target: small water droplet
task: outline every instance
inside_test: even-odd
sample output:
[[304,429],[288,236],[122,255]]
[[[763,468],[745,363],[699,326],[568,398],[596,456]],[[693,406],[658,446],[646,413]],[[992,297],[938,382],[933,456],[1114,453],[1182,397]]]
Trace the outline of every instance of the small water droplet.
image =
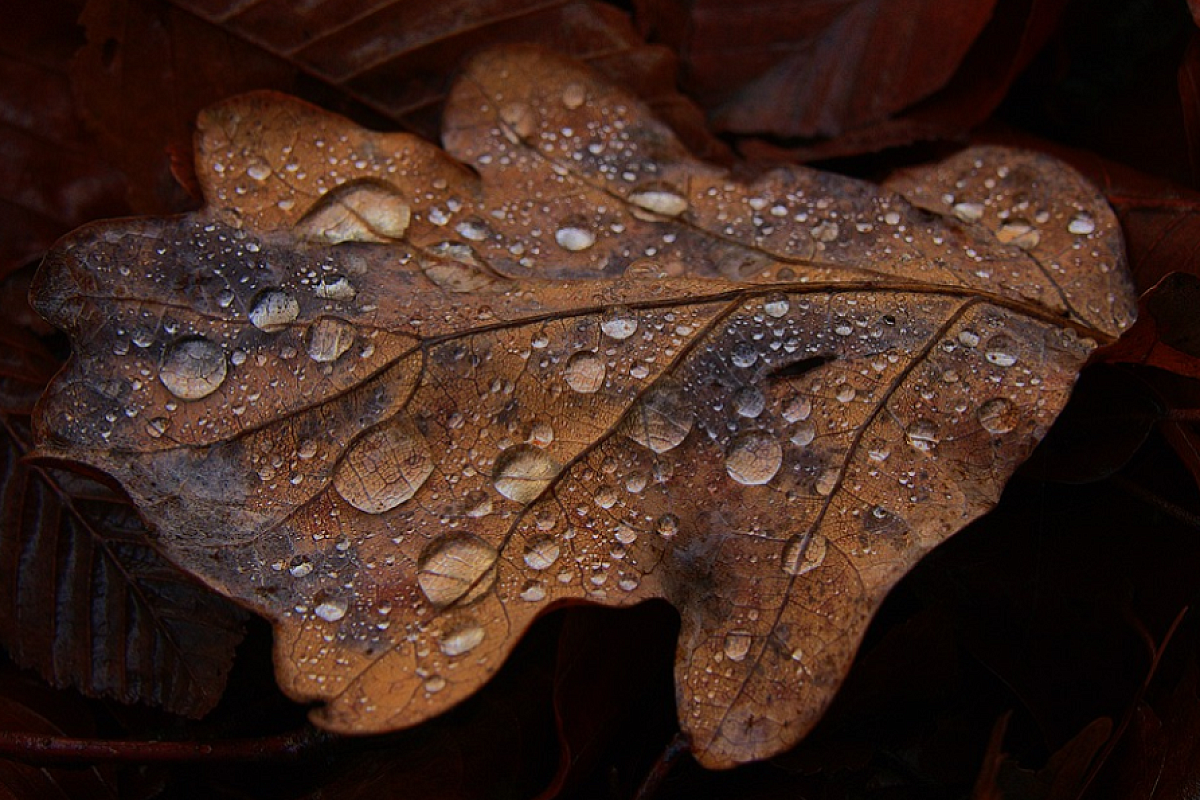
[[486,223],[482,219],[473,216],[460,221],[455,228],[456,232],[465,238],[472,241],[482,241],[488,238],[490,230]]
[[954,205],[952,210],[956,217],[965,222],[971,223],[976,222],[982,218],[984,211],[984,207],[982,203],[961,202]]
[[1075,215],[1068,223],[1068,230],[1071,234],[1080,235],[1087,235],[1095,232],[1095,220],[1088,214],[1082,212]]
[[758,354],[754,345],[749,342],[742,341],[734,344],[731,350],[731,360],[734,365],[741,368],[747,368],[752,366],[758,361]]
[[614,538],[620,543],[627,546],[633,544],[638,539],[638,532],[630,526],[620,523],[614,532]]
[[568,251],[575,252],[586,250],[593,246],[597,240],[594,232],[588,229],[574,225],[565,225],[555,230],[555,240],[559,246]]
[[500,109],[500,118],[504,126],[504,134],[512,143],[516,144],[529,139],[536,132],[538,125],[538,118],[536,113],[527,103],[515,102],[506,105]]
[[571,356],[566,363],[564,370],[564,380],[571,389],[582,394],[596,393],[603,386],[606,376],[606,367],[603,360],[592,351],[580,351]]
[[856,389],[852,386],[848,384],[844,384],[838,388],[835,396],[838,401],[844,403],[850,403],[856,396]]
[[1015,428],[1017,423],[1017,416],[1015,408],[1012,402],[1005,398],[993,398],[981,404],[978,410],[978,418],[982,427],[990,433],[998,435],[1009,432]]
[[380,514],[395,508],[413,497],[434,470],[433,457],[424,437],[412,422],[406,418],[399,418],[362,436],[351,445],[333,475],[333,487],[346,502],[365,513]]
[[426,678],[423,685],[424,690],[430,694],[434,694],[443,690],[447,684],[445,678],[439,675],[433,675]]
[[958,333],[957,337],[959,342],[966,347],[973,348],[979,344],[980,338],[975,332],[967,329],[964,329]]
[[342,276],[327,276],[317,284],[314,291],[318,298],[342,302],[353,301],[358,292],[348,279]]
[[161,438],[170,427],[170,420],[165,417],[156,417],[147,421],[145,428],[147,435],[153,438]]
[[522,590],[519,595],[521,599],[527,602],[539,602],[545,599],[547,594],[545,586],[541,581],[530,581]]
[[764,302],[764,310],[767,315],[776,318],[780,318],[786,315],[790,309],[790,303],[786,296],[782,294],[773,294],[768,296]]
[[289,568],[289,573],[296,578],[302,578],[312,573],[314,569],[313,563],[307,558],[298,556],[294,558]]
[[794,423],[805,420],[810,416],[812,409],[812,404],[809,398],[801,396],[795,396],[789,400],[782,413],[785,420],[790,423]]
[[249,315],[250,321],[258,328],[269,333],[277,332],[284,329],[299,316],[300,308],[296,299],[284,291],[273,289],[262,292],[256,299]]
[[561,468],[545,450],[526,444],[522,444],[505,449],[496,460],[493,478],[493,485],[500,494],[516,502],[524,504],[531,502],[539,496],[557,476]]
[[744,485],[760,485],[768,483],[779,471],[782,465],[782,449],[778,441],[771,435],[760,431],[751,431],[739,435],[730,443],[725,456],[725,467],[731,478]]
[[817,493],[822,496],[829,496],[836,488],[838,483],[839,475],[837,469],[828,469],[821,473],[815,483],[815,489]]
[[265,181],[272,173],[271,168],[264,164],[256,162],[250,165],[246,170],[247,175],[255,181]]
[[496,578],[495,565],[498,555],[493,547],[478,537],[467,533],[457,533],[443,536],[428,544],[418,559],[418,584],[426,598],[435,606],[444,606],[460,601],[463,606],[479,599],[490,589]]
[[906,437],[909,444],[918,450],[926,452],[931,451],[940,441],[937,425],[932,420],[921,418],[910,424],[906,430]]
[[540,571],[550,568],[559,558],[561,551],[560,545],[552,536],[542,535],[531,539],[527,545],[523,556],[525,563],[529,568]]
[[638,317],[632,310],[622,306],[618,306],[605,311],[600,323],[602,332],[609,337],[618,340],[625,340],[632,336],[638,329]]
[[348,605],[345,599],[333,597],[335,598],[327,598],[317,604],[314,609],[314,614],[325,621],[332,622],[336,622],[344,617],[348,609]]
[[807,535],[803,534],[792,537],[785,545],[782,558],[782,567],[784,572],[791,575],[800,576],[821,566],[825,560],[828,550],[828,540],[820,534]]
[[485,629],[476,622],[467,620],[443,632],[439,638],[439,649],[446,655],[452,657],[462,655],[473,650],[483,642],[486,636]]
[[311,359],[319,363],[327,363],[335,361],[353,346],[356,336],[356,329],[347,322],[332,318],[321,318],[310,327],[307,335],[306,350]]
[[790,438],[790,441],[794,444],[801,447],[806,447],[814,441],[816,436],[816,432],[815,427],[810,424],[803,424],[796,428]]
[[227,376],[228,366],[224,353],[218,345],[201,338],[190,338],[177,341],[165,353],[159,373],[159,379],[172,394],[184,400],[199,400],[218,390]]
[[732,661],[739,662],[745,659],[748,654],[752,644],[753,639],[750,633],[743,631],[734,631],[727,634],[724,640],[723,649],[725,657]]
[[668,513],[660,516],[655,523],[655,532],[665,538],[670,538],[678,533],[680,523],[679,518],[674,514]]
[[583,105],[586,100],[586,88],[581,84],[573,82],[564,87],[562,95],[562,103],[568,110],[573,110]]

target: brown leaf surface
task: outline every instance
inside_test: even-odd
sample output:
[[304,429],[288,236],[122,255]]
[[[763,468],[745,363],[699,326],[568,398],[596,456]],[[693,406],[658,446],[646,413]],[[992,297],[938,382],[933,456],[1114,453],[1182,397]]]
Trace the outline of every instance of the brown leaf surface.
[[871,185],[797,167],[779,167],[747,184],[693,158],[636,100],[574,63],[533,48],[510,47],[476,57],[447,100],[443,152],[409,135],[369,133],[335,116],[277,95],[253,95],[212,108],[200,119],[199,173],[209,205],[192,216],[98,224],[77,232],[48,257],[33,293],[40,312],[71,334],[77,352],[45,398],[39,423],[43,452],[85,461],[116,475],[154,523],[173,558],[207,582],[274,621],[279,682],[292,697],[324,701],[314,719],[333,730],[367,732],[413,725],[465,698],[494,673],[532,619],[556,602],[580,599],[620,606],[665,596],[682,614],[676,674],[680,720],[701,763],[718,768],[775,754],[801,738],[828,705],[882,596],[923,554],[994,504],[1004,481],[1055,419],[1089,350],[1128,327],[1134,308],[1113,213],[1080,177],[1049,158],[995,148],[972,151],[897,184],[927,210]]

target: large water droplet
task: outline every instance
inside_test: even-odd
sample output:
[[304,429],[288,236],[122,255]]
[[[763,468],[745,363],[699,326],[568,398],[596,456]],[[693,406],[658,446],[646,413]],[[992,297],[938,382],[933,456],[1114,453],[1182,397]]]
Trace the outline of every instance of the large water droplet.
[[941,441],[936,423],[928,419],[921,418],[910,424],[906,430],[906,437],[909,444],[918,450],[926,452],[930,451]]
[[776,318],[780,318],[786,315],[790,309],[790,303],[786,296],[782,294],[773,294],[768,296],[764,302],[764,310],[767,315]]
[[348,302],[354,300],[357,294],[357,290],[349,280],[342,276],[326,276],[317,284],[314,291],[318,298],[342,302]]
[[179,341],[172,345],[165,354],[159,373],[159,379],[172,394],[184,400],[197,400],[212,394],[222,385],[229,371],[224,353],[218,345],[201,338],[191,338]]
[[478,647],[485,639],[485,629],[480,625],[472,620],[465,620],[444,631],[439,638],[439,649],[446,655],[452,657],[462,655]]
[[1068,230],[1071,234],[1080,235],[1087,235],[1095,232],[1095,220],[1089,215],[1081,211],[1071,219],[1068,224]]
[[271,333],[282,330],[299,317],[300,308],[296,299],[284,291],[274,289],[262,292],[256,299],[249,315],[250,321],[261,330]]
[[956,217],[965,222],[976,222],[983,217],[984,207],[982,203],[963,202],[953,205],[952,210]]
[[790,423],[794,423],[808,419],[811,414],[812,408],[812,404],[809,398],[802,396],[794,396],[789,400],[784,408],[782,413],[785,420]]
[[638,329],[638,316],[631,310],[621,305],[610,309],[605,312],[601,320],[601,329],[604,334],[616,340],[625,340],[632,336]]
[[569,110],[573,110],[583,105],[586,100],[586,88],[581,84],[573,82],[564,87],[563,92],[561,97],[563,105]]
[[497,459],[494,468],[493,485],[500,494],[516,502],[524,504],[531,502],[539,496],[557,476],[561,468],[545,450],[526,444],[506,448]]
[[308,355],[316,362],[326,363],[335,361],[353,345],[356,337],[356,329],[346,321],[330,318],[320,318],[309,328],[306,345]]
[[629,195],[629,200],[636,206],[657,215],[668,217],[676,217],[687,211],[689,204],[686,198],[676,191],[665,187],[655,187],[635,191]]
[[603,386],[606,375],[606,367],[604,361],[595,353],[588,351],[579,351],[569,358],[564,369],[564,379],[570,388],[579,393],[593,393],[597,391]]
[[761,415],[765,408],[766,402],[765,396],[757,387],[749,386],[741,389],[734,395],[733,406],[736,413],[743,417],[753,419]]
[[366,513],[379,514],[390,510],[412,498],[428,478],[434,467],[432,455],[424,437],[412,422],[406,418],[400,418],[369,432],[354,442],[334,472],[333,484],[337,492],[351,505]]
[[495,564],[498,554],[492,546],[478,537],[468,533],[456,533],[440,537],[427,546],[418,559],[418,584],[427,599],[436,606],[445,606],[461,600],[463,605],[476,601],[489,591],[496,578]]
[[725,466],[728,473],[735,481],[745,485],[760,485],[768,483],[778,472],[782,465],[782,449],[776,438],[767,433],[759,431],[751,431],[739,435],[730,443],[725,456]]
[[995,434],[1007,433],[1015,428],[1017,423],[1017,416],[1015,408],[1012,402],[1005,398],[993,398],[981,404],[978,410],[978,418],[982,427],[990,433]]
[[1037,246],[1040,241],[1040,233],[1037,228],[1027,221],[1022,219],[1012,219],[1002,224],[996,234],[998,240],[1003,243],[1010,244],[1025,250],[1030,250]]
[[723,646],[723,650],[725,657],[732,661],[739,662],[745,659],[748,654],[752,644],[753,639],[750,633],[743,631],[734,631],[727,634],[724,640]]
[[680,445],[691,431],[694,421],[694,414],[674,387],[661,386],[653,389],[634,408],[621,426],[621,430],[627,437],[657,453],[664,453]]
[[523,557],[526,565],[531,569],[539,571],[550,568],[559,558],[561,551],[560,545],[552,536],[542,535],[531,539],[527,545]]
[[1018,359],[1017,352],[1017,346],[1013,339],[1003,334],[999,334],[990,338],[985,346],[985,358],[990,363],[1002,367],[1009,367],[1014,365]]
[[594,232],[586,228],[576,225],[565,225],[555,230],[555,240],[563,249],[574,252],[586,250],[593,246],[597,240]]
[[758,361],[758,353],[754,345],[749,342],[742,341],[735,343],[731,349],[731,361],[736,367],[747,368],[752,366]]
[[536,113],[528,104],[521,102],[512,102],[500,108],[500,118],[504,126],[503,131],[506,137],[515,144],[530,139],[537,129],[538,125],[538,118]]
[[409,225],[411,214],[410,206],[395,188],[378,180],[371,179],[346,184],[325,194],[295,227],[303,238],[324,243],[361,242],[379,243],[401,238]]
[[828,552],[828,540],[820,534],[806,535],[802,534],[792,537],[785,545],[782,558],[782,567],[785,573],[792,575],[802,575],[822,565]]
[[324,599],[315,606],[314,610],[314,614],[325,621],[332,622],[336,622],[344,617],[348,609],[348,605],[346,599],[335,597]]
[[670,538],[678,533],[680,525],[680,520],[675,514],[667,513],[659,517],[655,523],[655,532],[665,538]]

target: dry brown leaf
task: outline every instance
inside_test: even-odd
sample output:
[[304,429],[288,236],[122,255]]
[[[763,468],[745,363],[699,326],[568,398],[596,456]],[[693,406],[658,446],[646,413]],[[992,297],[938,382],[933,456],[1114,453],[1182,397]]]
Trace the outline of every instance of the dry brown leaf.
[[803,168],[780,167],[747,184],[693,159],[637,101],[569,60],[520,46],[476,57],[448,98],[444,152],[406,134],[376,134],[280,95],[252,95],[212,108],[201,117],[198,170],[209,205],[196,215],[92,225],[66,240],[47,258],[34,293],[38,310],[72,335],[76,355],[41,404],[42,451],[91,463],[117,476],[159,530],[163,546],[183,566],[275,623],[279,682],[294,698],[321,701],[314,720],[336,731],[370,732],[413,725],[467,697],[494,673],[533,618],[558,601],[582,599],[619,606],[665,596],[682,614],[677,673],[679,716],[701,763],[719,768],[777,753],[803,737],[831,699],[882,596],[923,554],[994,504],[1005,480],[1052,423],[1094,343],[1111,341],[1135,313],[1113,212],[1079,176],[1050,158],[1000,149],[975,150],[896,183],[928,211],[885,189]]

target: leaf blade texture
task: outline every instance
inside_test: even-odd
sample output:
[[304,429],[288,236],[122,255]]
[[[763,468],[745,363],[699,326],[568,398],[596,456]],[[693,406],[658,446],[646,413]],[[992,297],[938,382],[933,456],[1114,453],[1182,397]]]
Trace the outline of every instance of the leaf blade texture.
[[992,147],[896,179],[897,192],[812,170],[783,166],[746,181],[696,160],[632,97],[572,62],[532,47],[507,47],[475,57],[448,97],[441,150],[406,134],[375,134],[281,95],[255,94],[212,108],[201,117],[197,169],[209,205],[192,216],[101,224],[79,231],[47,257],[33,294],[38,311],[71,334],[77,351],[41,405],[41,451],[88,462],[115,476],[155,524],[172,559],[275,624],[277,677],[292,697],[324,701],[313,719],[331,729],[364,733],[414,725],[465,698],[493,674],[532,619],[556,603],[583,600],[621,606],[665,596],[682,614],[676,677],[680,719],[701,762],[715,768],[771,756],[801,739],[826,708],[885,592],[925,553],[994,504],[1006,479],[1053,422],[1090,350],[1130,325],[1135,311],[1114,214],[1079,176],[1048,158]]

